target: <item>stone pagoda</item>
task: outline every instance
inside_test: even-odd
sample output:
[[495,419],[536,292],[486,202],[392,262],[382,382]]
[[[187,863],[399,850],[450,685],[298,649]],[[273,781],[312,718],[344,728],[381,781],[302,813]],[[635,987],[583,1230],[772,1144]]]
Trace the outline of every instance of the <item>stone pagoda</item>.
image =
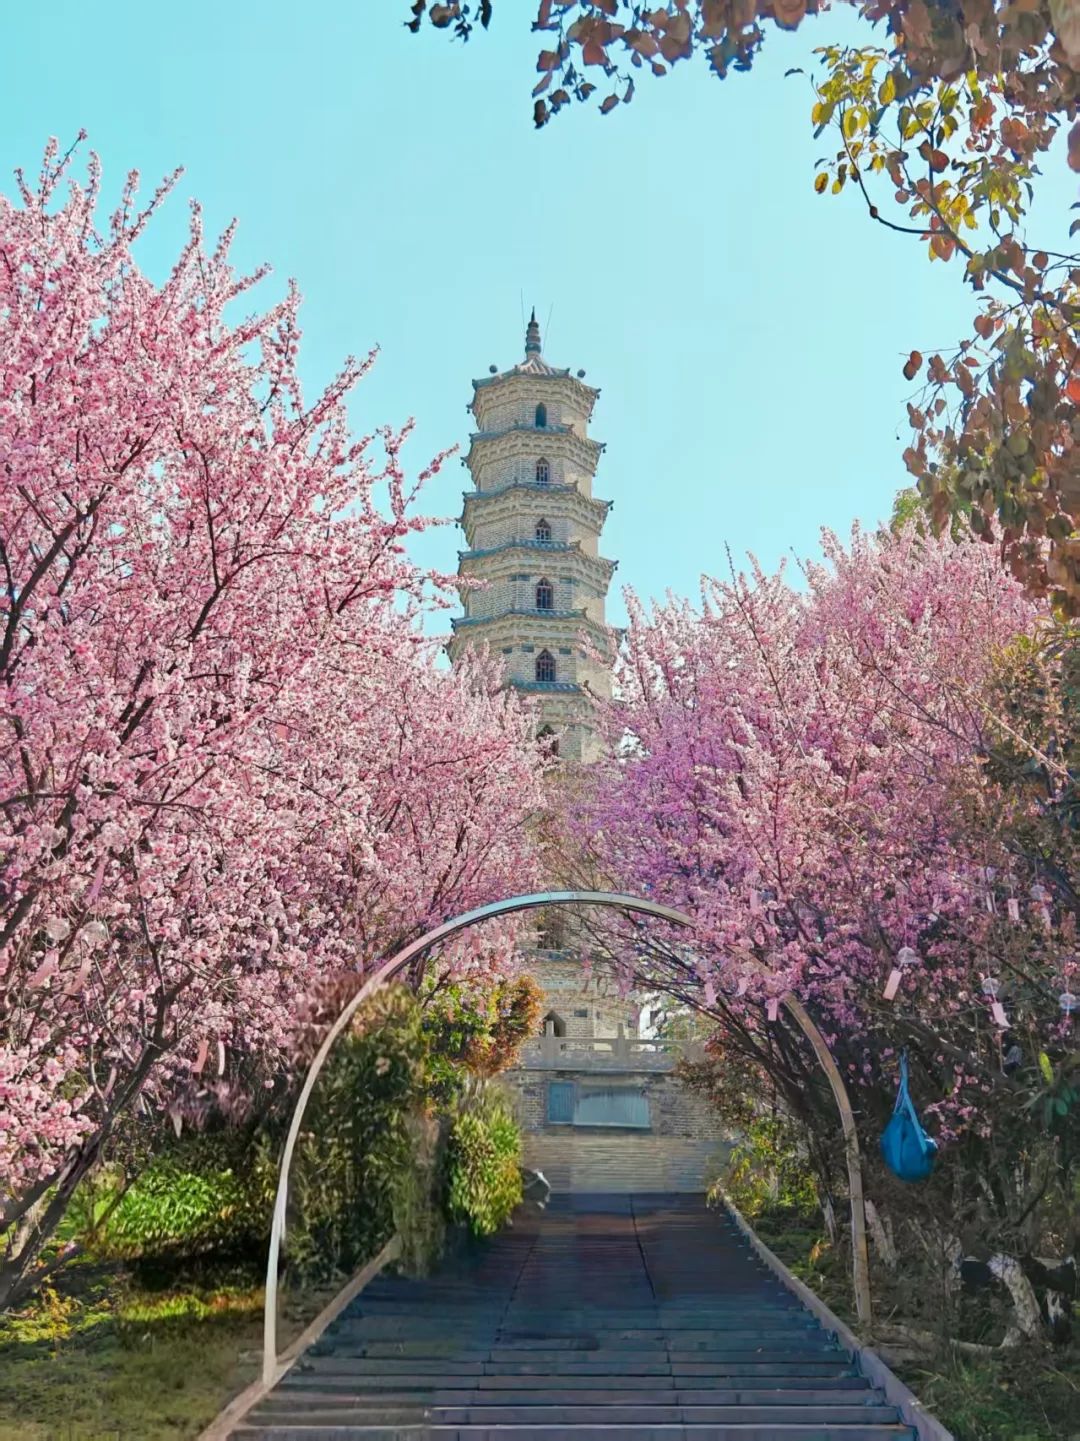
[[475,487],[466,493],[461,521],[468,549],[459,553],[459,575],[488,582],[485,589],[462,588],[464,615],[454,621],[449,653],[452,660],[466,647],[484,644],[503,658],[510,685],[539,696],[538,731],[565,760],[587,762],[597,756],[597,742],[588,721],[589,696],[610,697],[610,640],[605,624],[605,599],[616,564],[599,556],[599,538],[611,503],[592,496],[593,477],[604,446],[588,436],[588,424],[599,392],[565,370],[553,367],[542,356],[540,331],[534,312],[527,328],[523,362],[474,382],[471,409],[476,425],[465,460]]
[[[453,661],[469,647],[486,644],[504,660],[508,684],[539,697],[538,736],[549,735],[562,760],[588,763],[600,755],[600,742],[590,722],[590,696],[611,697],[611,638],[605,626],[605,599],[616,564],[599,556],[599,538],[611,503],[593,497],[593,480],[603,446],[587,434],[598,391],[544,360],[535,312],[526,330],[524,360],[474,383],[471,410],[477,424],[465,459],[475,487],[465,494],[462,522],[468,549],[459,553],[459,575],[487,582],[484,589],[461,588],[464,615],[454,621],[449,653]],[[704,1101],[677,1083],[675,1048],[639,1034],[640,998],[622,994],[610,974],[586,970],[567,912],[542,912],[536,940],[525,965],[545,994],[542,1033],[522,1047],[519,1063],[503,1077],[523,1129],[525,1164],[543,1170],[555,1191],[702,1191],[727,1154],[728,1143]]]

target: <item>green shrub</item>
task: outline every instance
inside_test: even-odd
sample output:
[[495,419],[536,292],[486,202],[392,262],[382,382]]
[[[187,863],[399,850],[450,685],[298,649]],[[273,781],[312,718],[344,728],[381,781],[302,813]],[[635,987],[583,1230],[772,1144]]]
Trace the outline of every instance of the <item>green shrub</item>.
[[520,1131],[504,1103],[492,1097],[485,1097],[477,1104],[457,1117],[450,1132],[447,1150],[447,1209],[450,1219],[465,1223],[475,1236],[491,1235],[502,1226],[522,1199],[522,1180],[520,1171],[521,1141]]
[[443,1252],[446,1235],[446,1221],[443,1199],[444,1128],[436,1121],[425,1116],[414,1116],[410,1123],[413,1146],[411,1164],[400,1168],[390,1189],[395,1232],[401,1241],[400,1264],[408,1274],[425,1275],[431,1271]]
[[420,992],[423,1031],[428,1044],[428,1089],[433,1101],[450,1106],[460,1097],[470,1075],[483,1078],[492,1077],[515,1063],[522,1042],[537,1032],[541,1010],[542,993],[531,978],[501,979],[482,985],[432,976],[426,980]]
[[734,1147],[719,1185],[749,1219],[767,1210],[786,1210],[801,1214],[814,1213],[818,1206],[817,1187],[807,1161],[798,1148],[793,1127],[780,1117],[760,1116],[747,1124],[740,1142]]
[[428,1049],[416,1000],[405,988],[394,988],[376,994],[353,1029],[339,1041],[312,1094],[295,1153],[290,1183],[286,1259],[289,1271],[306,1281],[354,1270],[389,1241],[404,1210],[415,1211],[436,1206],[434,1167],[427,1161],[416,1175],[417,1120],[427,1086]]
[[[406,1248],[416,1261],[437,1252],[440,1229],[437,1160],[417,1143],[418,1114],[426,1094],[427,1047],[415,1001],[406,990],[381,992],[334,1049],[310,1098],[291,1168],[285,1251],[285,1266],[298,1280],[312,1281],[355,1268],[376,1252],[400,1227],[407,1233]],[[72,1215],[86,1250],[99,1259],[131,1259],[149,1256],[190,1257],[209,1251],[259,1253],[268,1241],[280,1156],[296,1093],[290,1092],[254,1123],[168,1137],[118,1201],[124,1173],[116,1167],[82,1189]]]
[[252,1162],[253,1133],[251,1129],[190,1134],[162,1150],[110,1211],[109,1202],[122,1178],[108,1174],[92,1193],[95,1217],[107,1212],[105,1219],[89,1227],[88,1249],[101,1259],[118,1259],[171,1251],[189,1254],[214,1248],[234,1249],[254,1245],[268,1232],[272,1193]]
[[[447,1219],[465,1223],[475,1235],[489,1235],[500,1227],[521,1199],[520,1134],[505,1106],[482,1093],[478,1103],[464,1103],[462,1094],[473,1089],[461,1055],[450,1059],[439,1049],[447,1039],[444,1017],[437,1025],[406,988],[380,991],[334,1048],[309,1101],[293,1158],[283,1261],[288,1273],[305,1284],[357,1269],[396,1233],[402,1240],[402,1264],[416,1274],[430,1269],[443,1249]],[[82,1188],[71,1211],[72,1233],[97,1260],[188,1259],[210,1253],[261,1259],[268,1241],[279,1160],[296,1092],[284,1090],[263,1116],[245,1125],[165,1135],[126,1191],[124,1170],[117,1164]],[[476,1044],[475,1028],[468,1031],[459,1053]],[[469,1106],[452,1122],[445,1107]],[[438,1095],[442,1102],[442,1119],[430,1113]]]

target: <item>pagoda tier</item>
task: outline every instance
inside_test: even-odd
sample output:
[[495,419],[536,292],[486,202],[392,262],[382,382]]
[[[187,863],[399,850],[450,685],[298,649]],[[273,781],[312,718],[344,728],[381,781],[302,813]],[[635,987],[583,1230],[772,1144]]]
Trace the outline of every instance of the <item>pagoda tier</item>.
[[455,620],[448,651],[454,661],[468,648],[485,645],[503,660],[509,685],[539,697],[538,732],[555,732],[561,756],[578,762],[594,758],[599,748],[591,722],[591,697],[610,697],[611,636],[605,621],[605,602],[615,564],[599,555],[599,538],[611,503],[592,497],[593,479],[604,448],[587,434],[598,391],[543,360],[535,314],[527,330],[524,362],[475,383],[472,410],[478,426],[464,460],[475,487],[465,494],[461,521],[468,549],[458,554],[461,580],[483,584],[461,586],[464,615]]

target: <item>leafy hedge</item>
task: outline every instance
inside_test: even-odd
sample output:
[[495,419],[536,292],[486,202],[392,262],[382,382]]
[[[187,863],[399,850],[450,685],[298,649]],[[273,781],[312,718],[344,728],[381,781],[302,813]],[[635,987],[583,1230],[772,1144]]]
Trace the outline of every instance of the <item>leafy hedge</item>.
[[84,1186],[73,1204],[70,1221],[89,1251],[99,1259],[130,1259],[149,1254],[191,1255],[214,1249],[235,1252],[257,1246],[267,1233],[272,1202],[273,1166],[259,1164],[263,1151],[251,1127],[188,1134],[164,1147],[126,1190],[120,1169],[106,1170],[93,1184]]
[[[428,1269],[442,1249],[447,1218],[483,1236],[498,1230],[521,1199],[520,1134],[504,1104],[452,1077],[443,1045],[447,1026],[403,988],[381,991],[335,1048],[309,1101],[291,1170],[284,1262],[289,1273],[304,1283],[355,1270],[395,1233],[402,1237],[405,1264],[415,1272]],[[257,1255],[264,1251],[270,1228],[278,1162],[292,1107],[292,1091],[247,1125],[169,1135],[126,1191],[121,1170],[107,1171],[81,1193],[73,1219],[87,1249],[99,1259],[132,1259],[146,1256],[183,1258],[211,1252]]]
[[450,1133],[447,1151],[447,1211],[451,1219],[465,1223],[476,1236],[487,1236],[501,1228],[522,1199],[522,1179],[520,1170],[521,1144],[520,1131],[505,1105],[497,1099],[487,1097],[457,1118]]
[[800,1149],[798,1133],[784,1117],[761,1114],[746,1125],[738,1143],[733,1148],[721,1184],[747,1218],[755,1218],[770,1209],[812,1215],[818,1211],[818,1193],[814,1177],[805,1155]]

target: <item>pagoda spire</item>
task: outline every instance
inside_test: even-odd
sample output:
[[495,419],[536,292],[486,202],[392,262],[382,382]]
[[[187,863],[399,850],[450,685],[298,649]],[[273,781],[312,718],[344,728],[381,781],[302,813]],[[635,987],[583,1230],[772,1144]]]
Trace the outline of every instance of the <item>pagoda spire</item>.
[[535,315],[535,309],[533,307],[530,320],[526,329],[525,350],[526,357],[533,355],[541,355],[541,343],[540,328]]

